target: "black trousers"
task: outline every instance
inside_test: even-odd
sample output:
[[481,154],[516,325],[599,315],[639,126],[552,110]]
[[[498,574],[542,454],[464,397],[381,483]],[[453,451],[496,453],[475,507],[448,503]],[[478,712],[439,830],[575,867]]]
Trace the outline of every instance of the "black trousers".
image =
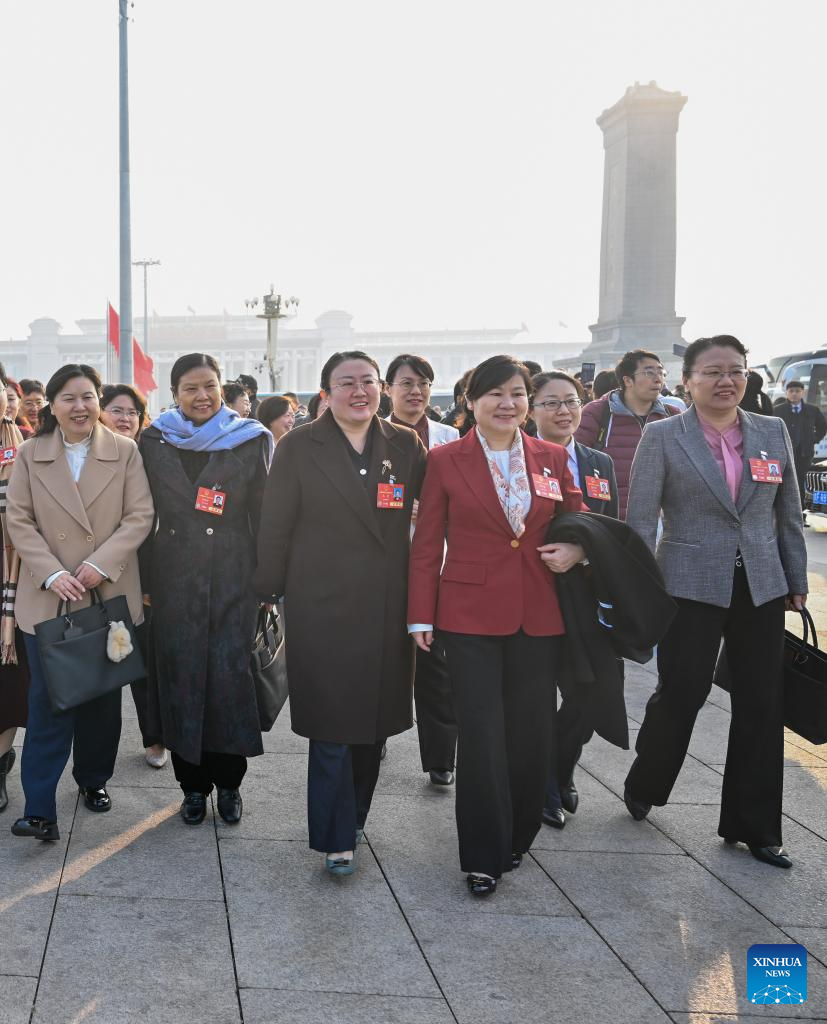
[[[551,763],[546,792],[545,806],[550,809],[561,809],[560,788],[569,788],[573,783],[574,770],[580,759],[583,748],[593,736],[594,732],[590,710],[582,688],[567,672],[560,675],[557,685],[563,698],[556,715]],[[619,659],[621,678],[625,678],[625,664]]]
[[497,878],[511,867],[511,853],[526,853],[540,829],[556,708],[555,666],[559,637],[531,637],[520,631],[510,636],[483,636],[442,632],[458,728],[456,810],[461,870],[468,872],[482,872]]
[[806,477],[806,473],[810,470],[812,463],[812,457],[799,454],[795,455],[795,466],[802,508],[803,510],[804,504]]
[[432,770],[453,770],[455,766],[457,735],[457,726],[452,703],[451,686],[444,652],[438,636],[434,640],[429,653],[417,647],[414,698],[422,767],[425,772]]
[[[138,722],[142,737],[142,743],[145,748],[162,742],[162,738],[149,730],[147,723],[148,683],[147,679],[143,678],[130,684],[131,693],[136,707]],[[148,652],[149,624],[152,609],[148,606],[144,606],[145,620],[135,627],[139,647],[145,664],[149,664]]]
[[732,714],[722,792],[719,835],[757,845],[780,845],[783,777],[783,697],[782,676],[784,621],[784,598],[775,599],[756,608],[751,601],[745,570],[736,566],[731,604],[729,609],[678,598],[678,612],[658,648],[659,685],[649,701],[636,744],[637,756],[625,781],[634,798],[657,806],[666,804],[686,756],[696,717],[710,691],[721,639],[725,640],[731,676]]
[[309,745],[308,776],[308,808],[309,844],[312,849],[325,853],[340,852],[355,849],[355,829],[364,827],[379,774],[383,741],[372,744],[349,745],[311,739]]
[[214,786],[223,789],[239,789],[247,768],[247,758],[241,755],[203,751],[201,755],[201,763],[197,765],[187,761],[173,751],[171,757],[175,777],[184,793],[193,792],[210,793]]

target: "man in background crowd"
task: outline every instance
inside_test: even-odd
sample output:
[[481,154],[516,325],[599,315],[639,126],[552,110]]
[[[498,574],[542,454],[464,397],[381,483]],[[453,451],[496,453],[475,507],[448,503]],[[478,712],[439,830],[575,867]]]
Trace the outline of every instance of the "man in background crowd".
[[786,384],[786,399],[774,408],[775,415],[782,419],[786,425],[791,438],[795,459],[795,465],[800,495],[803,509],[804,501],[805,478],[812,462],[815,445],[819,443],[827,433],[827,422],[817,406],[804,401],[804,386],[801,381],[792,380]]

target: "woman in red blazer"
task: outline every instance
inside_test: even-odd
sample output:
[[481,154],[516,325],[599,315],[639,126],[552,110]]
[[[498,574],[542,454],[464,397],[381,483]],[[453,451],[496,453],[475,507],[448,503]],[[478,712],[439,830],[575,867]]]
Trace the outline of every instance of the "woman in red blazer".
[[503,871],[518,867],[540,828],[556,706],[555,667],[563,624],[553,577],[585,559],[583,549],[574,544],[543,544],[549,521],[559,511],[586,510],[569,470],[565,448],[530,436],[520,429],[528,411],[532,383],[526,366],[509,356],[495,356],[478,365],[469,380],[465,399],[476,425],[463,439],[433,450],[429,456],[411,554],[408,613],[409,629],[420,648],[428,651],[436,627],[445,647],[459,734],[456,807],[461,865],[473,895],[492,894]]

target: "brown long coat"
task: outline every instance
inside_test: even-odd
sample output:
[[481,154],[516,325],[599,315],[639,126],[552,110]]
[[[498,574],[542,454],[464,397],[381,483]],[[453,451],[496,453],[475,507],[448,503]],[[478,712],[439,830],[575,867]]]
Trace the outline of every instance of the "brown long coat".
[[[134,623],[143,621],[143,609],[137,551],[152,527],[154,507],[142,460],[134,441],[95,424],[90,449],[77,484],[73,481],[59,428],[49,434],[25,440],[18,451],[7,491],[7,525],[10,538],[22,560],[14,612],[20,629],[34,634],[34,625],[57,615],[58,597],[41,587],[49,576],[63,568],[73,573],[87,559],[109,577],[99,588],[103,598],[125,594]],[[91,598],[87,592],[82,604],[89,605]]]
[[[268,480],[262,512],[255,588],[263,598],[285,596],[286,654],[293,730],[300,735],[324,741],[353,744],[369,744],[409,729],[412,723],[413,642],[407,633],[406,613],[410,523],[413,498],[418,497],[427,453],[414,431],[374,418],[371,458],[365,487],[349,456],[344,438],[329,411],[318,420],[289,432],[279,443]],[[405,486],[403,509],[377,509],[377,487],[392,475]]]

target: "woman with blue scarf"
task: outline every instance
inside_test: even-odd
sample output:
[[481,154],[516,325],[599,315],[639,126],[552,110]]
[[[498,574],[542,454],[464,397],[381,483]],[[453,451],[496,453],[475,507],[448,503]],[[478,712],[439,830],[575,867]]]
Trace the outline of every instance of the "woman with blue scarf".
[[157,522],[141,553],[143,587],[153,610],[150,647],[148,718],[170,753],[176,777],[184,793],[180,816],[190,826],[204,821],[208,794],[217,787],[217,809],[224,822],[236,824],[242,816],[241,785],[248,759],[263,752],[254,684],[249,668],[258,604],[250,582],[256,563],[256,547],[262,498],[273,449],[272,436],[259,421],[241,417],[222,403],[219,365],[212,356],[196,353],[180,357],[171,368],[171,385],[176,407],[162,414],[141,436],[140,448],[155,503]]

